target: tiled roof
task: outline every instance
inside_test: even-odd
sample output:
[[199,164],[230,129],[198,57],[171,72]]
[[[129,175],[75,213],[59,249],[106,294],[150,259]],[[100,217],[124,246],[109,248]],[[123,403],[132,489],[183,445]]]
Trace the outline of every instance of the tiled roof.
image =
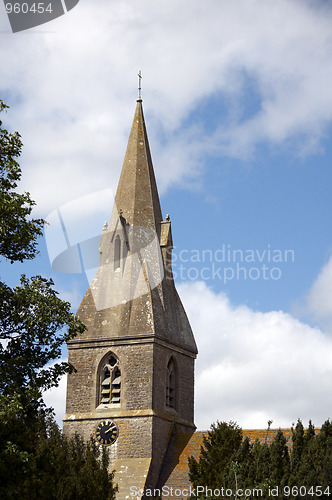
[[[242,431],[244,438],[248,436],[250,443],[254,443],[258,438],[260,442],[265,442],[266,439],[267,444],[271,444],[279,429],[269,429],[268,431],[265,429],[243,429]],[[291,444],[291,440],[292,432],[290,428],[281,428],[280,430],[282,431],[287,441],[287,444],[290,448]]]

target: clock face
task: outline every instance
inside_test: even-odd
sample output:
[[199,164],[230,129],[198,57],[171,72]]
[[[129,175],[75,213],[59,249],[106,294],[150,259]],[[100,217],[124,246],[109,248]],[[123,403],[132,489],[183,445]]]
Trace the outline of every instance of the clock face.
[[96,431],[96,437],[100,444],[107,446],[113,444],[116,440],[118,436],[118,429],[115,423],[109,420],[104,420],[106,421],[103,421],[97,426]]

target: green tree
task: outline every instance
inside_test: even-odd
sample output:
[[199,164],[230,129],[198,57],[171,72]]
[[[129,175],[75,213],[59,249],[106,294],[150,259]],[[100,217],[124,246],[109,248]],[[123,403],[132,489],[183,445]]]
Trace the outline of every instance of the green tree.
[[29,279],[23,275],[19,286],[12,289],[4,283],[0,281],[0,328],[2,343],[0,347],[0,393],[4,395],[29,391],[41,391],[57,385],[60,376],[73,368],[66,363],[58,363],[51,367],[45,367],[48,363],[58,358],[61,354],[61,347],[64,342],[74,337],[76,333],[85,329],[84,325],[70,312],[70,304],[59,299],[56,292],[53,288],[53,282],[39,276]]
[[290,487],[300,485],[309,488],[317,485],[317,476],[315,466],[315,430],[310,420],[308,429],[305,431],[301,420],[299,419],[294,430],[292,430],[292,440],[293,446],[290,455],[290,475],[288,483]]
[[[2,122],[0,119],[0,255],[8,259],[12,262],[17,261],[21,262],[26,259],[31,259],[36,255],[37,238],[42,235],[42,229],[44,221],[41,219],[29,219],[35,202],[31,200],[29,193],[18,194],[15,190],[21,177],[21,170],[19,165],[17,159],[21,154],[22,148],[21,136],[18,132],[10,133],[2,126]],[[9,107],[0,99],[0,113]]]
[[225,471],[225,483],[226,487],[232,489],[235,493],[239,488],[244,489],[255,484],[255,463],[253,451],[252,452],[253,446],[251,445],[248,437],[246,437],[235,452]]
[[5,480],[0,482],[0,497],[5,499],[54,500],[79,500],[83,499],[100,500],[114,500],[116,490],[113,485],[113,473],[108,473],[109,457],[106,448],[100,449],[92,439],[86,444],[78,434],[69,440],[64,437],[56,424],[50,411],[44,409],[32,423],[19,433],[21,439],[26,441],[24,457],[21,464],[17,464],[17,454],[8,455],[6,461],[10,461],[11,469],[7,470],[8,476]]
[[253,447],[252,453],[254,457],[255,467],[255,484],[260,485],[270,482],[270,465],[271,461],[270,452],[270,448],[266,442],[261,443],[257,438]]
[[[315,467],[317,475],[317,482],[324,490],[328,487],[330,487],[330,494],[332,494],[331,487],[332,489],[332,423],[330,420],[326,420],[320,429],[320,433],[316,436],[315,441],[314,453],[315,459]],[[328,494],[326,498],[329,496]]]
[[2,498],[11,498],[10,491],[17,491],[10,486],[13,476],[23,484],[31,472],[37,444],[43,431],[42,421],[46,410],[43,403],[42,391],[57,385],[61,375],[73,369],[68,363],[56,363],[48,368],[47,363],[56,360],[60,355],[63,342],[85,328],[70,312],[70,304],[59,299],[52,286],[52,282],[40,277],[28,279],[22,275],[20,285],[13,290],[0,281],[0,329],[1,335],[0,356],[0,489],[5,488],[6,493]]
[[324,500],[328,500],[332,493],[332,423],[328,419],[322,426],[318,434],[310,420],[308,430],[304,429],[302,422],[298,420],[296,427],[292,431],[292,445],[289,452],[286,438],[280,428],[269,446],[266,439],[258,440],[252,446],[247,438],[239,442],[242,438],[238,428],[232,424],[218,423],[212,426],[211,430],[205,438],[198,460],[189,458],[190,479],[194,487],[201,485],[211,488],[217,488],[223,486],[232,490],[235,496],[237,490],[254,489],[262,490],[261,498],[266,500],[271,498],[271,491],[279,490],[278,498],[290,500],[295,500],[299,498],[310,500],[314,497],[319,497]]
[[305,441],[304,436],[305,434],[303,425],[301,420],[299,419],[296,425],[295,430],[292,430],[292,442],[293,444],[291,461],[292,463],[292,470],[295,471],[298,467],[301,462],[301,458],[304,452],[305,448]]
[[218,488],[225,485],[225,474],[233,456],[240,446],[242,441],[242,430],[235,422],[218,422],[211,425],[211,429],[203,439],[200,456],[198,460],[193,457],[189,457],[189,478],[194,487],[199,485],[206,486],[210,488]]
[[279,429],[270,446],[270,455],[271,459],[270,472],[270,478],[273,484],[282,487],[286,484],[288,484],[289,472],[290,461],[289,457],[289,453],[287,445],[287,441],[284,435],[280,429]]

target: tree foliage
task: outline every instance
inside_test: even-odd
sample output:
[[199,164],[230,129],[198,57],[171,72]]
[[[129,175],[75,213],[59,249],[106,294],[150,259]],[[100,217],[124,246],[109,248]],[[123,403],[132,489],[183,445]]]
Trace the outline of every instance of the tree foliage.
[[[12,499],[47,500],[79,500],[84,498],[94,500],[113,500],[115,496],[115,489],[113,485],[113,473],[108,473],[109,458],[106,449],[100,449],[92,439],[86,444],[78,434],[69,440],[64,437],[55,423],[51,412],[45,409],[40,411],[37,418],[30,418],[22,433],[22,420],[18,421],[16,429],[12,428],[13,435],[15,442],[8,443],[5,448],[0,447],[0,498]],[[16,442],[19,436],[20,443]]]
[[[35,202],[31,200],[29,193],[18,194],[15,190],[21,177],[21,169],[18,163],[17,158],[21,155],[22,147],[21,135],[18,132],[10,133],[2,126],[2,122],[0,119],[0,255],[8,259],[12,262],[17,261],[23,262],[26,259],[31,259],[36,255],[37,240],[38,236],[42,235],[42,229],[44,221],[41,219],[29,219]],[[0,99],[0,113],[9,107]]]
[[242,440],[242,431],[235,423],[217,422],[216,424],[212,424],[211,429],[203,439],[203,444],[198,462],[192,457],[189,458],[189,476],[190,480],[194,486],[206,484],[210,487],[215,487],[224,485],[225,469],[236,451],[238,450]]
[[44,368],[47,364],[60,356],[63,343],[73,337],[78,331],[82,331],[85,327],[70,313],[70,304],[59,299],[56,292],[53,288],[53,282],[39,276],[29,279],[23,275],[19,286],[13,289],[0,281],[0,326],[1,338],[5,341],[0,346],[0,391],[5,394],[15,391],[20,392],[28,388],[34,388],[44,390],[56,385],[60,376],[73,368],[66,363],[56,364],[52,367]]

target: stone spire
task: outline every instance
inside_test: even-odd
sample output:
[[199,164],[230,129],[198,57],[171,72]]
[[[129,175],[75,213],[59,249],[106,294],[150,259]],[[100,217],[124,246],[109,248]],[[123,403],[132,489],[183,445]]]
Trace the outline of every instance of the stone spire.
[[[68,342],[69,361],[78,371],[68,375],[66,415],[64,419],[64,433],[71,435],[78,431],[88,440],[92,433],[98,439],[101,427],[118,428],[117,437],[110,449],[111,469],[116,471],[115,481],[119,486],[117,500],[129,500],[132,486],[150,489],[164,485],[177,462],[177,458],[195,430],[194,419],[194,362],[197,350],[191,327],[175,287],[172,270],[172,240],[170,215],[163,221],[158,195],[142,108],[142,100],[138,98],[135,114],[109,225],[105,224],[101,235],[99,268],[76,314],[88,329]],[[110,443],[98,441],[105,445]]]
[[131,226],[140,227],[150,227],[160,234],[160,223],[162,220],[162,216],[152,161],[142,107],[142,100],[138,98],[133,122],[129,138],[120,178],[115,198],[115,203],[117,211],[121,210],[123,216]]
[[163,221],[142,107],[142,100],[138,99],[109,225],[103,228],[100,246],[100,267],[83,300],[77,314],[89,329],[82,336],[101,338],[115,338],[133,336],[157,336],[196,353],[196,346],[190,325],[180,299],[176,291],[173,278],[171,256],[173,246],[169,216]]

